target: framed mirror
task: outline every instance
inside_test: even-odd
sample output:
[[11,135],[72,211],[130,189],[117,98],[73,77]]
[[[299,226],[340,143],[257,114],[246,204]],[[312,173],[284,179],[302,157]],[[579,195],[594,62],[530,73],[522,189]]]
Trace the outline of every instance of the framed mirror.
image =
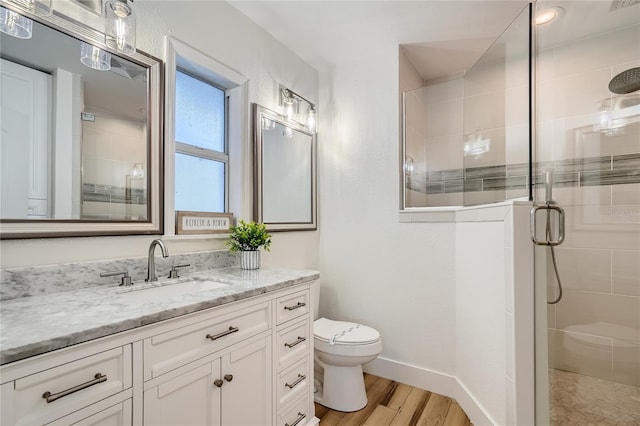
[[3,14],[9,11],[32,22],[31,37],[19,38],[1,32],[1,97],[0,122],[2,129],[0,161],[0,235],[1,239],[72,236],[152,234],[162,234],[162,177],[160,168],[163,142],[162,132],[163,66],[161,61],[139,51],[132,55],[117,54],[105,47],[104,34],[60,14],[58,7],[64,2],[54,2],[54,13],[50,16],[35,15],[24,9],[17,3],[1,0]]
[[253,112],[255,180],[254,189],[255,221],[264,223],[269,231],[317,230],[316,216],[317,212],[316,175],[316,137],[303,126],[287,120],[279,114],[254,103]]

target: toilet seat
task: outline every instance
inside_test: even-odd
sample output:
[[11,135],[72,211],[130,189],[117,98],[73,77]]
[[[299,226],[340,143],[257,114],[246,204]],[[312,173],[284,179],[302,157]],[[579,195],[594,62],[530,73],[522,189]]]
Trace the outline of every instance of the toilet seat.
[[325,318],[320,318],[314,322],[314,336],[317,341],[323,342],[333,346],[334,345],[354,346],[374,344],[380,340],[380,335],[378,331],[373,328],[361,324],[344,321],[336,321]]

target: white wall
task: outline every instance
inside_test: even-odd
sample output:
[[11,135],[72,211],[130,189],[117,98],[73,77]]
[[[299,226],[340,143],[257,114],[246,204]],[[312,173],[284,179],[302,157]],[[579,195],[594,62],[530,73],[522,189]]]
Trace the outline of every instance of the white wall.
[[432,223],[412,224],[398,223],[399,159],[398,45],[377,45],[373,48],[361,50],[357,56],[320,73],[319,201],[322,230],[320,240],[320,268],[322,275],[320,313],[324,316],[363,322],[377,328],[383,337],[383,358],[445,373],[453,373],[455,368],[454,349],[455,300],[454,223]]
[[[135,3],[137,18],[137,43],[139,49],[159,58],[164,58],[164,37],[170,34],[249,78],[249,101],[277,110],[279,82],[315,103],[318,97],[318,72],[311,67],[226,2],[140,0]],[[145,256],[150,241],[158,236],[136,236],[130,237],[68,238],[24,240],[3,240],[0,244],[0,261],[3,268],[19,266],[52,264],[80,261]],[[307,268],[318,268],[318,232],[291,232],[274,234],[271,253],[265,253],[262,265]],[[199,251],[224,248],[223,237],[204,240],[169,239],[167,246],[172,253]]]

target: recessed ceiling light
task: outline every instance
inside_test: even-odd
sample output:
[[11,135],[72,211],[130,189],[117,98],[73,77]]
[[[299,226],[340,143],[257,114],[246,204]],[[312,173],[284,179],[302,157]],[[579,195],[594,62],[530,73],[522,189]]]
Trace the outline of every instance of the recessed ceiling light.
[[559,7],[553,7],[551,8],[545,9],[538,11],[536,15],[535,20],[536,25],[542,25],[547,24],[551,22],[560,16],[561,16],[563,9]]

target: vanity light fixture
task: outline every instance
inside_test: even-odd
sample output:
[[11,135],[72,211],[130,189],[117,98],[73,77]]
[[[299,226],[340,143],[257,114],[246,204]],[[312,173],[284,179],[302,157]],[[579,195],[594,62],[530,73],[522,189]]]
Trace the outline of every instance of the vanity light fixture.
[[[280,104],[283,108],[285,117],[290,121],[294,121],[307,127],[310,133],[317,133],[317,113],[316,106],[305,98],[287,88],[280,86]],[[307,104],[304,115],[300,118],[299,107],[301,103]]]
[[105,3],[105,44],[116,51],[131,55],[135,53],[136,49],[136,22],[132,2],[128,0],[107,0]]
[[535,22],[536,25],[544,25],[549,23],[561,16],[564,10],[560,7],[552,7],[545,9],[541,10],[536,13]]
[[81,62],[86,66],[93,69],[100,71],[107,71],[111,69],[111,54],[104,50],[97,47],[84,42],[81,42]]

